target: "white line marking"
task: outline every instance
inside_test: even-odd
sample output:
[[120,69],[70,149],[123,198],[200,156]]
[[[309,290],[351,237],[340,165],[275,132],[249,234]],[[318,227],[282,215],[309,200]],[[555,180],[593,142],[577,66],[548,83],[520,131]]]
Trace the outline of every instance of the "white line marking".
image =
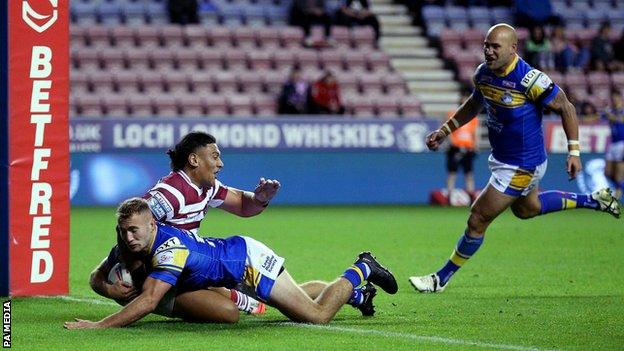
[[435,343],[462,345],[505,350],[524,351],[551,351],[553,350],[542,349],[531,347],[515,345],[501,344],[449,338],[433,336],[426,336],[407,333],[391,332],[376,330],[351,328],[328,325],[322,325],[304,324],[289,322],[281,323],[281,324],[291,326],[312,329],[317,329],[340,332],[352,333],[366,335],[375,335],[385,337],[410,339]]
[[[320,325],[306,324],[287,322],[278,324],[280,325],[311,329],[325,330],[335,332],[352,333],[364,335],[375,335],[383,337],[410,339],[434,343],[473,346],[505,350],[522,351],[553,351],[548,349],[542,349],[534,347],[521,346],[517,345],[501,344],[449,338],[433,336],[426,336],[407,333],[391,332],[376,330],[351,328],[328,325]],[[105,300],[83,297],[61,296],[34,296],[38,298],[57,299],[68,301],[111,306],[120,306],[113,302]],[[260,320],[253,320],[257,322],[263,322]]]

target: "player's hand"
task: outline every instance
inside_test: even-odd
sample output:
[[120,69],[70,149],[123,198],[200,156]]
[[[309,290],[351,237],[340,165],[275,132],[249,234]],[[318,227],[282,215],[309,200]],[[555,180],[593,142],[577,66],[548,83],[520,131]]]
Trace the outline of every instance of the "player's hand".
[[97,322],[93,322],[88,320],[84,320],[76,318],[74,322],[65,322],[64,324],[64,328],[67,329],[96,329],[101,328]]
[[136,289],[133,285],[123,281],[119,280],[113,284],[109,284],[108,297],[118,301],[129,302],[133,299],[138,296],[140,292]]
[[567,161],[566,167],[569,178],[569,180],[571,180],[575,179],[578,173],[582,170],[582,166],[581,161],[579,156],[568,156]]
[[264,204],[269,202],[276,194],[281,186],[280,181],[269,179],[261,178],[258,184],[254,190],[254,194],[256,201]]
[[437,150],[442,143],[446,137],[446,134],[439,130],[436,130],[427,135],[426,140],[426,144],[429,149],[433,151]]

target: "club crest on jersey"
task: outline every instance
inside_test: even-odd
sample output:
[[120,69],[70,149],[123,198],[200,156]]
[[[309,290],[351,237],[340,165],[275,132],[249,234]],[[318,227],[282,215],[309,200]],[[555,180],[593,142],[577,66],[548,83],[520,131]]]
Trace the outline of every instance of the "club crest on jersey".
[[501,96],[500,101],[505,104],[508,105],[510,105],[513,101],[513,96],[509,93],[511,92],[505,91],[505,93]]
[[514,88],[516,87],[516,83],[514,82],[509,81],[505,80],[503,80],[502,83],[503,86],[510,88]]

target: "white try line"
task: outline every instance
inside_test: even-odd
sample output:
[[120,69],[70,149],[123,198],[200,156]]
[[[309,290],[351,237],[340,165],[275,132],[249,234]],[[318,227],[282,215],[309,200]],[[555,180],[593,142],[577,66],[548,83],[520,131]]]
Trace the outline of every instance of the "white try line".
[[[449,338],[433,336],[428,336],[406,333],[382,331],[378,330],[350,328],[330,325],[321,325],[305,324],[289,322],[277,323],[280,325],[309,329],[324,330],[341,333],[350,333],[364,335],[372,335],[390,338],[399,338],[433,343],[444,344],[483,347],[502,350],[525,351],[553,351],[551,350],[517,345],[501,344]],[[83,297],[61,296],[34,296],[38,298],[57,299],[66,301],[113,306],[120,306],[113,302],[101,299]]]

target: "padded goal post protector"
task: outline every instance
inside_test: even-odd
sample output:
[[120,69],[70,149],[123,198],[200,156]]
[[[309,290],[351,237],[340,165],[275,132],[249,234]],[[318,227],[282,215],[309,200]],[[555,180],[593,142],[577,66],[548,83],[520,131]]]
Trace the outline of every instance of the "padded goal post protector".
[[0,195],[2,203],[0,209],[0,295],[22,296],[35,295],[56,295],[68,293],[69,247],[69,149],[68,110],[69,88],[69,0],[9,0],[0,6],[0,51],[2,55],[0,59],[0,118],[0,150]]

